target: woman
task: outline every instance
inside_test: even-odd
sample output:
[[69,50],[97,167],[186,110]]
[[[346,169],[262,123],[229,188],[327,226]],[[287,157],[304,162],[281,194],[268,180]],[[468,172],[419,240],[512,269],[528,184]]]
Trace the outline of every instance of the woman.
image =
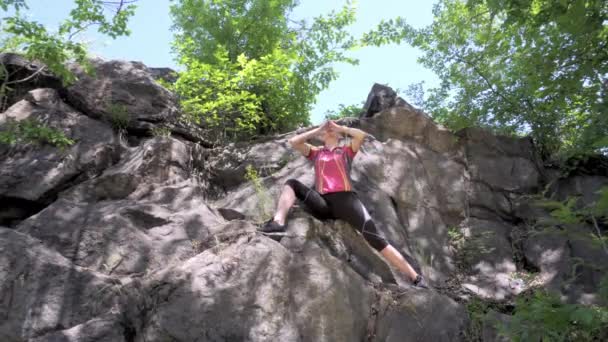
[[[315,189],[311,189],[295,179],[290,179],[286,182],[279,199],[276,213],[273,218],[263,225],[259,230],[267,233],[284,231],[286,227],[286,221],[289,210],[297,198],[304,203],[314,216],[320,219],[342,219],[361,232],[366,241],[379,252],[393,265],[406,274],[415,286],[428,288],[424,278],[416,272],[400,253],[381,236],[366,209],[353,190],[350,178],[350,166],[367,133],[357,129],[338,125],[331,120],[319,127],[291,138],[289,142],[293,147],[314,163],[315,173]],[[305,142],[316,136],[321,136],[325,146],[319,148]],[[338,145],[342,133],[352,137],[350,145],[344,146]]]

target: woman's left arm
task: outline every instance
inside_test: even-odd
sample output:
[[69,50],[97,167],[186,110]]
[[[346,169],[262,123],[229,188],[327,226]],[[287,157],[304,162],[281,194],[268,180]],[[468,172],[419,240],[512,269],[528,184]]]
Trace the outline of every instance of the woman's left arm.
[[342,126],[345,128],[344,133],[350,135],[352,138],[351,142],[351,146],[352,150],[356,153],[359,149],[364,140],[367,135],[367,133],[359,129]]

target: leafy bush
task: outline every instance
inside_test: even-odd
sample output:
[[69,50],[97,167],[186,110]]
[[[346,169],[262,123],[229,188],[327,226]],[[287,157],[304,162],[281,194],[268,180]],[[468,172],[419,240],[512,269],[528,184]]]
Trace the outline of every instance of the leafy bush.
[[252,165],[247,165],[245,178],[250,181],[253,185],[257,196],[258,201],[257,202],[259,213],[260,218],[264,220],[272,216],[272,200],[257,171]]
[[[87,58],[87,52],[85,44],[73,41],[74,37],[93,25],[97,26],[99,33],[115,38],[121,36],[130,34],[127,25],[129,18],[134,14],[135,6],[131,1],[127,3],[110,1],[90,0],[74,0],[76,6],[70,11],[69,17],[62,21],[57,32],[49,32],[45,26],[37,22],[29,20],[23,12],[29,8],[25,0],[0,0],[0,10],[8,12],[11,8],[12,12],[0,22],[0,51],[8,51],[23,54],[27,59],[40,61],[51,71],[58,76],[66,83],[71,83],[74,79],[74,75],[67,69],[66,62],[73,60],[84,66],[86,70],[91,71]],[[107,17],[105,9],[109,6],[115,7],[112,17]]]
[[311,24],[289,21],[289,15],[297,3],[292,0],[244,0],[226,1],[178,0],[171,8],[176,34],[174,45],[179,61],[185,68],[173,88],[180,97],[182,106],[188,114],[205,126],[218,129],[217,141],[245,140],[258,135],[287,131],[309,123],[309,112],[317,95],[338,77],[333,67],[338,61],[355,64],[356,60],[345,56],[346,52],[355,47],[356,40],[345,29],[355,21],[355,7],[349,2],[339,11],[315,18]]
[[362,105],[348,105],[340,104],[336,110],[327,110],[325,114],[325,120],[338,120],[342,118],[351,117],[359,117],[364,110],[363,109]]
[[586,306],[578,304],[568,304],[561,301],[558,295],[545,291],[539,290],[531,295],[518,298],[516,302],[514,315],[508,326],[501,327],[500,332],[507,336],[513,341],[599,341],[608,339],[608,308],[601,306]]
[[107,110],[108,118],[110,122],[115,129],[119,131],[124,131],[128,126],[130,121],[130,117],[128,112],[127,107],[121,104],[115,104],[113,103],[108,105]]
[[171,135],[171,131],[170,128],[166,127],[158,127],[158,126],[151,129],[151,131],[152,135],[156,137],[168,137]]
[[[581,224],[589,220],[593,226],[595,232],[591,236],[593,242],[599,244],[605,251],[608,256],[608,237],[602,235],[598,222],[608,223],[608,186],[604,186],[595,192],[600,196],[595,202],[584,208],[576,208],[578,197],[571,197],[562,202],[543,199],[536,201],[537,205],[544,207],[550,210],[551,216],[558,222],[564,224]],[[578,238],[587,238],[578,236]]]
[[8,145],[22,144],[27,143],[47,144],[58,147],[62,149],[72,145],[75,141],[65,136],[65,134],[61,131],[48,126],[34,119],[25,119],[27,120],[17,121],[12,120],[5,124],[5,129],[0,132],[0,143]]

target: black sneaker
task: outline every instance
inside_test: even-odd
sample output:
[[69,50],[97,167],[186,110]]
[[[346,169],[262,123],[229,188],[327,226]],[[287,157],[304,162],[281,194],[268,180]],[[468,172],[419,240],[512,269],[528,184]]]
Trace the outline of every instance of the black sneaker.
[[413,284],[414,286],[426,289],[429,289],[430,287],[427,283],[425,279],[419,273],[416,278],[413,282]]
[[272,219],[264,223],[259,229],[257,230],[263,233],[265,233],[284,232],[286,229],[286,225],[281,225]]

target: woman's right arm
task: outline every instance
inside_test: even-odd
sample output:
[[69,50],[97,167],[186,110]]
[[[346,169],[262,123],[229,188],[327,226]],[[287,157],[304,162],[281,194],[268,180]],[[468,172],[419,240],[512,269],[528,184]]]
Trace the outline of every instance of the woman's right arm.
[[291,146],[297,150],[307,158],[312,147],[311,145],[306,143],[306,141],[320,134],[325,126],[325,123],[316,128],[306,132],[300,134],[293,137],[288,140]]

